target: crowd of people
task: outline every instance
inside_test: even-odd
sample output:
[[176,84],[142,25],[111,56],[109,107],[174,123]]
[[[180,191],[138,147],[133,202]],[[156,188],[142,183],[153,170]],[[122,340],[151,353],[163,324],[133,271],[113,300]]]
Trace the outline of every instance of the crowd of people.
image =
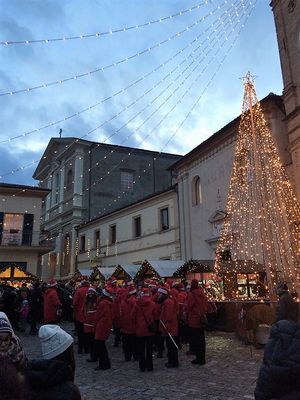
[[[89,353],[90,357],[87,361],[100,363],[95,370],[105,370],[111,368],[111,363],[106,344],[108,338],[113,331],[114,337],[114,345],[119,346],[121,342],[125,361],[134,360],[138,361],[140,372],[153,371],[153,351],[157,350],[157,356],[162,357],[166,345],[168,359],[165,365],[169,368],[177,368],[179,364],[178,359],[178,350],[181,346],[182,341],[189,342],[190,350],[196,357],[191,363],[201,365],[205,364],[205,350],[204,321],[206,313],[213,309],[203,290],[199,285],[197,280],[193,280],[188,288],[182,282],[167,283],[157,282],[153,280],[146,280],[136,285],[133,281],[129,281],[119,286],[116,278],[112,276],[101,290],[89,283],[87,277],[83,277],[80,285],[76,290],[72,299],[73,314],[78,343],[78,354]],[[62,305],[57,290],[57,285],[56,281],[50,281],[44,297],[44,321],[48,323],[54,323],[58,321]]]
[[[97,363],[94,369],[98,371],[111,369],[111,360],[106,342],[112,333],[114,346],[122,349],[125,363],[132,360],[137,362],[137,366],[142,373],[153,371],[156,357],[162,358],[166,349],[166,368],[179,368],[178,350],[184,342],[189,344],[188,352],[196,357],[190,362],[194,365],[204,365],[206,361],[205,352],[205,338],[206,314],[216,311],[214,303],[210,301],[197,280],[193,279],[190,284],[170,281],[166,283],[148,279],[137,284],[132,281],[124,282],[121,286],[115,277],[111,277],[102,288],[94,286],[89,282],[87,277],[83,277],[77,288],[73,282],[61,287],[52,278],[46,286],[37,281],[28,287],[23,284],[18,290],[8,284],[0,286],[0,325],[0,397],[4,400],[33,400],[42,398],[46,400],[79,400],[81,396],[78,387],[74,384],[75,362],[73,337],[58,325],[62,318],[74,318],[74,333],[77,337],[77,350],[79,354],[90,354],[86,362]],[[300,398],[300,348],[299,344],[300,332],[294,300],[285,284],[280,284],[277,289],[279,299],[277,309],[277,322],[273,325],[255,390],[255,399],[260,400],[282,399],[293,400]],[[43,359],[28,361],[19,338],[15,334],[15,328],[23,332],[29,324],[31,335],[39,335]],[[37,329],[39,322],[44,323]]]
[[[74,330],[77,337],[78,353],[90,355],[87,361],[97,363],[96,371],[106,370],[112,367],[106,343],[110,333],[114,335],[114,346],[123,348],[124,362],[136,360],[141,372],[153,371],[154,350],[158,358],[162,358],[166,345],[167,353],[166,368],[175,368],[179,367],[178,350],[183,342],[189,341],[191,353],[196,357],[191,363],[201,365],[205,364],[204,315],[211,310],[204,291],[199,285],[197,280],[192,280],[190,287],[175,281],[173,285],[147,280],[136,285],[131,281],[119,286],[117,280],[112,276],[103,288],[98,288],[90,284],[87,277],[83,277],[78,287],[71,283],[66,285],[75,326]],[[0,393],[3,400],[65,399],[77,400],[81,398],[80,393],[74,382],[75,362],[72,336],[57,325],[63,316],[68,316],[69,311],[64,308],[70,306],[63,301],[62,291],[56,280],[50,280],[46,287],[37,281],[28,287],[24,284],[18,289],[9,284],[1,285],[0,306],[2,310],[0,314]],[[30,326],[30,334],[39,335],[43,359],[28,361],[19,338],[15,335],[14,327],[24,333],[27,321]],[[44,324],[38,330],[36,324],[40,322]]]

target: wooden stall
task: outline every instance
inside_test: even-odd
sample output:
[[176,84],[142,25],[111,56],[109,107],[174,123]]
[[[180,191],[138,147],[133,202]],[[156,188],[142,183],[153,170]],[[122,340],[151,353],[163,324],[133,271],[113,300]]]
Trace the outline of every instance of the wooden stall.
[[135,280],[135,278],[137,274],[141,267],[141,264],[129,264],[123,265],[125,264],[118,264],[116,268],[114,274],[118,281],[128,281]]
[[173,274],[185,263],[181,260],[150,260],[152,261],[145,260],[142,264],[135,278],[136,281],[140,281],[144,280],[148,278],[157,278],[166,281],[168,278],[174,280]]
[[38,279],[38,277],[24,270],[20,267],[14,263],[10,263],[4,267],[3,266],[0,270],[0,281],[8,281],[15,282],[13,281],[24,282],[30,282],[30,281]]

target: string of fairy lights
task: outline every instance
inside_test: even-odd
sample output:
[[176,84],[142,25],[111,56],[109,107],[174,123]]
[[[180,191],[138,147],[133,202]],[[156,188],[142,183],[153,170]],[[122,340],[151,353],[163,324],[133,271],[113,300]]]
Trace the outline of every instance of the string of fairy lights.
[[166,38],[156,43],[149,47],[143,49],[135,53],[116,61],[86,72],[80,73],[75,74],[75,75],[49,82],[45,82],[40,84],[36,86],[32,86],[25,88],[14,90],[9,90],[5,92],[0,93],[0,97],[7,96],[15,95],[27,92],[31,92],[36,90],[43,89],[66,83],[72,81],[80,79],[84,77],[90,76],[97,73],[102,72],[128,62],[138,57],[143,56],[179,37],[185,33],[196,27],[216,12],[220,10],[220,8],[228,3],[228,0],[224,0],[222,4],[218,6],[207,14],[189,25],[185,28]]
[[90,38],[97,38],[108,35],[125,32],[151,26],[155,24],[164,22],[170,20],[174,18],[183,16],[188,13],[192,13],[193,11],[197,11],[200,7],[213,3],[214,0],[207,0],[183,10],[181,10],[173,14],[152,20],[147,22],[126,27],[119,28],[113,29],[106,31],[88,34],[79,34],[71,36],[66,35],[58,38],[30,39],[16,40],[8,40],[0,41],[0,45],[8,46],[12,45],[21,44],[25,44],[27,45],[39,43],[44,44],[50,44],[56,42],[63,42],[71,40],[80,40]]
[[[182,100],[189,92],[194,85],[200,78],[205,69],[207,69],[212,63],[218,52],[224,45],[227,40],[225,39],[219,46],[218,50],[216,52],[214,57],[206,65],[201,72],[197,77],[191,84],[182,97],[176,102],[156,125],[147,133],[145,137],[143,137],[141,141],[138,145],[142,144],[152,133],[156,131],[161,124],[182,101]],[[131,156],[134,151],[134,149],[128,151],[127,156],[123,156],[119,163],[115,164],[114,166],[106,171],[104,176],[95,181],[90,185],[85,188],[85,191],[89,191],[98,183],[111,176],[112,171],[118,168]],[[112,149],[109,154],[104,156],[103,159],[106,159],[113,154],[115,149]],[[145,122],[144,120],[136,129],[137,130],[141,128],[141,127]],[[178,134],[179,129],[172,135],[173,137]],[[98,160],[94,166],[98,166],[101,160]],[[142,171],[145,173],[149,170],[146,168]],[[141,174],[137,178],[137,182],[141,178]],[[178,87],[182,86],[184,82],[183,80]],[[198,103],[200,99],[204,92],[202,92],[200,97],[198,99]],[[152,164],[150,163],[146,166],[150,168]],[[185,121],[188,118],[189,114],[185,117]],[[92,168],[88,168],[88,172],[90,172]],[[113,203],[118,202],[115,198]],[[232,28],[231,32],[233,32],[235,28]],[[107,210],[104,206],[104,212]],[[119,199],[122,197],[120,196],[117,198]],[[183,122],[179,125],[182,126]],[[162,106],[160,105],[158,109]],[[155,111],[151,114],[153,115]],[[81,179],[83,176],[81,174]],[[101,214],[101,212],[98,213]]]
[[[90,244],[88,239],[87,248],[87,253],[89,257],[90,255]],[[69,245],[68,244],[70,240],[69,235],[66,239],[66,245],[68,249],[69,247]],[[76,241],[75,251],[77,254],[78,250],[78,241]],[[212,81],[214,77],[217,72],[218,68],[219,70],[221,66],[221,63],[216,71],[214,75],[211,79],[211,81]],[[199,100],[200,100],[201,96],[201,94],[197,100],[197,101],[194,105],[194,107]],[[63,254],[62,258],[64,261],[65,257],[65,254]],[[185,119],[187,119],[189,115],[190,114],[187,114]],[[237,35],[238,36],[242,28],[241,28]],[[69,253],[66,249],[67,255],[69,254]],[[136,184],[137,183],[137,179],[134,183]],[[234,43],[232,43],[231,46],[232,47]],[[198,78],[198,80],[200,76],[199,74]],[[225,58],[224,56],[223,63]],[[146,172],[146,170],[143,171]],[[59,260],[59,259],[60,258],[56,259]],[[229,50],[227,53],[228,54]],[[176,131],[175,134],[177,133]],[[115,246],[116,248],[116,243]],[[59,262],[58,260],[57,262]],[[223,43],[222,44],[223,46]],[[208,85],[207,86],[208,88]]]
[[[259,231],[254,228],[255,217],[252,214],[247,217],[251,223],[248,231],[243,231],[240,235],[241,241],[246,244],[239,254],[234,235],[231,235],[229,243],[232,247],[231,256],[234,259],[241,256],[245,260],[251,254],[258,258],[265,249],[263,262],[268,268],[273,286],[281,280],[290,281],[296,274],[299,280],[299,272],[297,268],[286,262],[286,260],[291,260],[296,265],[299,254],[299,229],[296,223],[299,219],[299,206],[294,202],[295,198],[288,180],[285,181],[281,174],[285,172],[283,167],[277,168],[279,160],[275,146],[272,147],[269,141],[270,134],[265,121],[260,114],[261,110],[254,103],[250,103],[255,113],[255,121],[261,124],[261,127],[266,127],[267,131],[263,133],[262,138],[258,137],[254,145],[266,152],[271,159],[271,163],[267,162],[267,158],[260,160],[266,168],[259,173],[253,166],[257,166],[258,162],[253,153],[245,152],[245,146],[248,142],[243,142],[243,146],[241,146],[238,162],[239,168],[236,167],[236,175],[240,178],[239,183],[242,187],[238,205],[240,205],[234,227],[235,231],[240,225],[241,221],[245,221],[245,213],[257,213],[263,222],[260,226],[260,238],[265,237],[265,241],[257,241],[253,240],[254,234],[258,235]],[[165,146],[169,143],[179,131],[184,123],[198,103],[203,93],[211,83],[224,61],[226,56],[236,41],[239,34],[242,28],[241,28],[236,36],[236,40],[230,43],[229,50],[227,50],[216,70],[202,92],[185,117],[178,126],[175,132],[168,140]],[[171,114],[182,101],[192,87],[200,79],[201,71],[184,93],[151,131],[146,138]],[[256,196],[259,200],[255,205],[249,201],[249,192],[246,193],[244,184],[241,185],[241,179],[245,182],[259,180],[263,183],[261,187],[256,186],[252,187],[250,191],[251,197]],[[187,80],[199,65],[196,65],[192,72],[185,76],[184,74],[192,64],[177,76],[183,79],[168,99],[169,99],[177,93],[180,87],[185,85]],[[216,52],[220,51],[228,41],[228,37],[238,28],[235,24],[229,35],[225,37],[223,41],[216,39],[220,45]],[[242,115],[242,120],[245,125],[253,129],[253,124],[251,120],[246,118],[248,114],[246,112],[246,116]],[[273,199],[274,197],[283,215],[274,214],[274,205]],[[124,192],[119,196],[102,211],[105,211],[128,192]],[[268,225],[271,219],[276,226],[275,232],[270,232]],[[273,261],[278,258],[281,262],[280,269],[275,269]],[[162,94],[171,87],[169,86],[162,91],[148,105],[159,99]],[[237,205],[230,191],[228,200],[233,202],[232,210]],[[266,206],[265,214],[258,214],[262,213],[261,206],[265,201]],[[251,265],[252,273],[257,273],[257,265]],[[146,108],[144,108],[130,120],[130,122],[135,118],[143,113]],[[267,191],[267,195],[262,195],[261,188],[266,187]],[[213,58],[203,67],[207,69],[215,58]],[[70,237],[67,246],[67,253],[69,256],[70,251]],[[107,171],[108,175],[119,166],[114,166],[111,170]],[[273,180],[282,190],[280,192],[278,187],[271,184]],[[142,127],[151,117],[147,117],[142,123]],[[88,241],[88,257],[90,257],[90,244]],[[239,271],[237,264],[236,265],[235,273]],[[247,204],[241,202],[248,198]],[[128,152],[127,158],[131,156],[131,152]],[[226,226],[226,221],[230,221],[229,217],[225,222],[224,230]],[[280,231],[279,228],[282,223],[284,225]],[[134,181],[135,185],[140,176]],[[250,5],[254,7],[254,3],[250,2]],[[196,63],[196,56],[192,63]],[[288,199],[284,198],[288,192]],[[96,184],[98,182],[93,182],[91,186]],[[161,105],[156,110],[160,110]],[[250,146],[251,151],[255,151]],[[280,169],[280,174],[276,171]],[[284,223],[287,219],[288,224]],[[65,254],[61,255],[64,259]],[[132,105],[137,104],[134,101]],[[166,104],[165,100],[162,104]],[[229,211],[227,215],[231,215]],[[293,233],[291,237],[291,230]]]
[[[197,43],[199,39],[204,33],[207,35],[199,46],[190,53],[172,70],[159,81],[135,100],[128,105],[127,105],[120,111],[80,137],[79,139],[83,139],[96,131],[108,123],[111,122],[122,114],[151,92],[168,78],[181,66],[195,54],[207,40],[211,40],[212,36],[208,36],[210,31],[201,33],[192,41],[186,46],[166,61],[173,59],[184,50],[191,47],[195,43]],[[237,1],[231,8],[224,13],[225,17],[224,19],[217,18],[210,27],[210,29],[215,36],[219,28],[223,25],[230,23],[232,16],[229,11],[239,12],[241,7],[237,7],[239,1]],[[121,129],[125,127],[130,123],[132,119],[136,117],[140,114],[157,99],[157,97],[151,100],[148,105],[132,118],[124,124],[117,130],[105,138],[104,143],[105,143],[118,133]],[[15,173],[39,161],[39,160],[33,162],[17,168],[0,176],[0,179]],[[8,141],[22,137],[44,128],[43,126],[42,128],[8,139]],[[126,142],[132,135],[129,135],[122,143]],[[178,75],[172,83],[172,84],[178,79]],[[66,149],[72,144],[64,146]],[[99,159],[94,166],[98,166]],[[154,70],[153,70],[146,75],[152,74]],[[160,64],[158,68],[154,68],[157,70],[163,64]],[[89,110],[96,105],[88,107]],[[72,115],[74,116],[79,114],[80,112]],[[49,180],[53,177],[50,175]],[[56,123],[52,123],[49,125],[53,125]],[[101,144],[97,144],[98,148]],[[136,82],[141,80],[139,78]],[[47,155],[43,157],[46,159]],[[102,100],[106,102],[106,99]]]
[[[245,22],[244,22],[241,27],[233,42],[230,44],[229,48],[223,57],[221,61],[214,72],[209,81],[206,85],[203,90],[198,97],[189,111],[185,116],[172,135],[168,140],[164,147],[177,135],[183,125],[197,105],[205,92],[213,81],[214,78],[224,63],[227,56],[231,49],[234,45],[237,40],[240,33],[244,26]],[[103,208],[103,212],[106,212],[108,207],[109,208],[113,205],[125,195],[127,194],[124,190],[121,194],[110,203],[109,203],[107,207]],[[134,186],[137,182],[138,181],[133,181]],[[138,179],[142,178],[139,174]],[[149,167],[153,164],[149,163]],[[156,161],[159,156],[154,160]],[[146,171],[147,170],[142,171],[145,173]],[[250,14],[245,18],[249,17]],[[251,12],[252,8],[250,11]]]
[[[143,171],[146,172],[146,170]],[[135,181],[135,183],[136,183],[136,182]]]
[[292,290],[299,289],[300,276],[299,249],[300,231],[298,220],[300,220],[300,207],[287,176],[274,143],[260,104],[257,99],[252,78],[249,72],[245,78],[245,87],[243,109],[238,132],[237,141],[226,209],[227,216],[225,220],[216,252],[216,263],[215,268],[220,275],[224,275],[227,266],[231,266],[231,274],[226,273],[225,297],[237,297],[235,275],[251,268],[252,274],[257,277],[265,271],[268,285],[265,289],[271,298],[276,298],[275,289],[278,283],[287,282]]
[[[217,23],[225,24],[224,14],[226,16],[233,8],[236,9],[241,0],[239,0],[232,4],[232,6],[228,10],[226,9],[223,14],[210,24],[208,28],[202,33],[202,32],[198,35],[191,41],[173,55],[154,68],[149,72],[143,75],[120,90],[89,106],[72,114],[66,116],[56,121],[51,122],[38,128],[25,132],[19,134],[8,138],[4,140],[0,141],[0,144],[7,143],[17,139],[21,139],[22,138],[62,123],[75,117],[77,117],[86,112],[89,111],[110,100],[113,100],[113,98],[125,93],[129,89],[130,89],[137,84],[140,83],[163,67],[164,67],[188,49],[204,35],[207,30],[213,30],[215,34],[219,27]],[[179,63],[176,68],[169,72],[169,75],[172,75],[174,71],[191,57],[190,53],[184,60]],[[145,92],[146,95],[151,91],[168,77],[166,74],[165,77],[151,88],[149,91]],[[79,138],[82,139],[90,134],[94,132],[94,130],[92,130]],[[126,109],[132,106],[130,105],[123,108]],[[135,102],[131,103],[135,105]],[[116,114],[116,118],[117,116],[120,114]],[[217,9],[213,12],[215,13]]]

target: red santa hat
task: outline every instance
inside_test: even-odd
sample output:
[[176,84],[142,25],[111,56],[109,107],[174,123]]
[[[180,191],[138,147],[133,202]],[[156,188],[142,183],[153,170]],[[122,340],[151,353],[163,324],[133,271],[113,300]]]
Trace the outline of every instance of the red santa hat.
[[149,289],[144,287],[144,289],[143,287],[140,293],[141,298],[142,297],[147,296],[149,297],[150,295],[150,291]]
[[81,278],[81,284],[84,284],[89,282],[88,277],[89,276],[83,275]]
[[112,294],[108,287],[104,287],[106,288],[103,288],[102,292],[102,296],[103,295],[107,297],[112,298]]
[[128,294],[130,295],[135,294],[137,291],[135,287],[133,286],[129,289]]
[[57,282],[55,279],[51,279],[48,283],[48,287],[53,287],[57,286],[58,283]]
[[178,289],[183,291],[184,289],[185,291],[185,287],[183,283],[179,283],[177,287],[178,287]]
[[88,288],[88,292],[98,293],[97,292],[96,287],[95,286],[91,286]]
[[158,293],[161,294],[165,295],[169,295],[169,290],[165,287],[161,287],[158,289]]

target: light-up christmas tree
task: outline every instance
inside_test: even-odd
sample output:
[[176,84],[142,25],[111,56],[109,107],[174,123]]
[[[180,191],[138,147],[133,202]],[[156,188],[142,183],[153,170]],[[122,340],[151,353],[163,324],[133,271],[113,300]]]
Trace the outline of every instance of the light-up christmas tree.
[[257,99],[252,77],[249,72],[244,79],[244,90],[243,110],[238,133],[232,173],[227,200],[226,214],[219,242],[216,251],[216,270],[221,276],[225,268],[234,273],[245,271],[257,273],[259,265],[266,271],[269,293],[272,298],[275,294],[274,289],[279,282],[286,282],[290,288],[299,292],[300,286],[300,207],[282,164],[260,105]]

